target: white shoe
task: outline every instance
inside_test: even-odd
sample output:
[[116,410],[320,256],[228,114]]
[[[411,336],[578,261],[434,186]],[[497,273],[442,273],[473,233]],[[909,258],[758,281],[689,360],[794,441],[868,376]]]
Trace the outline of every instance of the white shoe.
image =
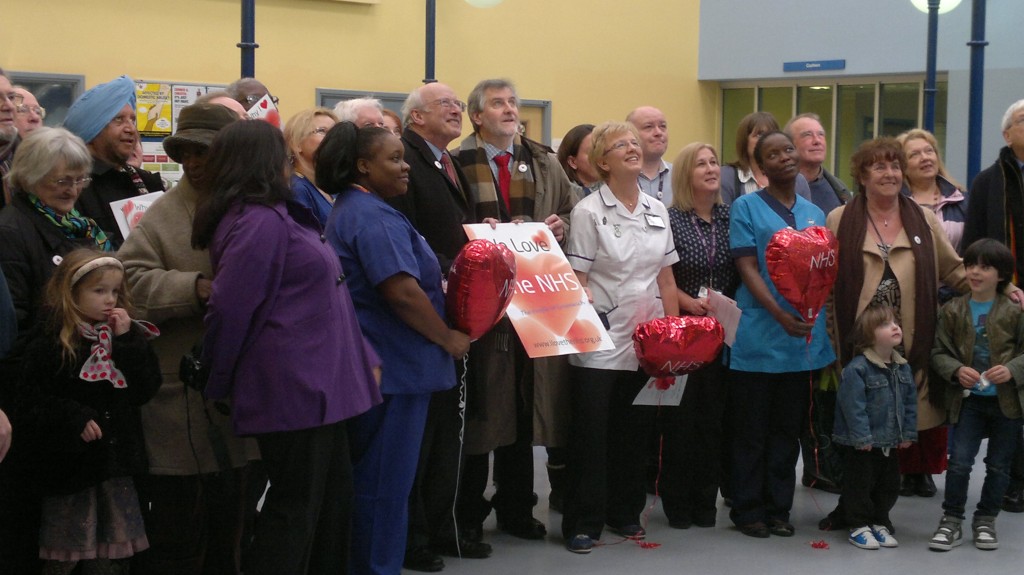
[[938,551],[948,551],[957,546],[961,545],[963,541],[961,525],[961,520],[947,516],[943,516],[938,527],[929,543],[929,548]]
[[851,531],[848,540],[851,544],[861,549],[878,550],[880,547],[879,541],[875,537],[871,527],[865,526]]
[[883,525],[873,525],[870,530],[880,546],[884,548],[893,548],[898,547],[899,544],[897,539],[892,535],[887,527]]

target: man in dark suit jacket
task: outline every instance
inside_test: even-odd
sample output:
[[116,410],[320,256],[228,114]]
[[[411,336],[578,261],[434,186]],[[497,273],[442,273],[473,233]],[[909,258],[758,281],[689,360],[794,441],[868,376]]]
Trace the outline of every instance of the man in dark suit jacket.
[[[468,184],[459,167],[446,150],[449,143],[461,135],[464,103],[458,100],[450,87],[439,83],[430,83],[413,90],[403,105],[402,111],[404,128],[402,139],[405,149],[405,160],[410,166],[408,192],[404,195],[389,199],[389,203],[405,215],[434,251],[445,276],[455,257],[468,240],[461,225],[471,222],[472,208],[467,194]],[[416,477],[410,497],[410,521],[404,568],[413,570],[431,572],[443,570],[444,563],[438,553],[469,558],[485,558],[491,554],[491,547],[481,541],[481,533],[457,532],[451,519],[460,469],[460,386],[451,390],[434,393],[430,404]],[[456,363],[461,377],[461,365]]]

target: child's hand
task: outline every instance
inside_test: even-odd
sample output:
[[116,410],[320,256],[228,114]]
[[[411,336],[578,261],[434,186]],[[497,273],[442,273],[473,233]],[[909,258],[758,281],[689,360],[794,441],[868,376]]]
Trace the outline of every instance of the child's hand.
[[900,443],[898,447],[901,449],[906,449],[910,447],[913,443],[912,441],[904,441]]
[[957,370],[956,374],[958,382],[964,389],[972,389],[976,383],[980,380],[981,376],[977,371],[970,367],[966,366],[962,366]]
[[985,377],[993,384],[1003,384],[1008,382],[1012,379],[1012,375],[1009,370],[1009,369],[1002,365],[998,365],[991,368],[984,373]]
[[131,326],[131,319],[123,308],[113,308],[108,314],[107,321],[115,336],[119,336],[128,332]]
[[84,442],[91,442],[102,438],[102,432],[97,423],[93,420],[89,420],[85,426],[80,436]]
[[868,445],[864,446],[855,448],[859,451],[863,451],[867,452],[872,450],[872,446],[871,445]]

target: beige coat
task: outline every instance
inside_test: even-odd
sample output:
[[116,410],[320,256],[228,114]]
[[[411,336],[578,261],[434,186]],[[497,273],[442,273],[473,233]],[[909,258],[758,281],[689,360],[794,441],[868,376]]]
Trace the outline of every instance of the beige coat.
[[[193,475],[244,466],[249,459],[259,459],[254,440],[237,438],[233,433],[229,416],[222,414],[212,401],[204,401],[199,392],[185,387],[178,379],[178,367],[181,356],[200,340],[204,331],[203,318],[205,311],[194,290],[198,277],[212,278],[213,274],[208,252],[191,249],[190,241],[197,194],[186,178],[153,204],[117,253],[124,264],[127,279],[139,318],[156,323],[162,334],[152,342],[159,359],[164,382],[156,396],[140,409],[151,475]],[[211,432],[223,439],[220,462],[214,448]]]
[[[917,288],[914,271],[914,260],[909,237],[903,229],[897,237],[890,250],[889,263],[899,283],[902,299],[900,313],[904,336],[904,346],[908,350],[914,342],[915,308],[913,304]],[[962,261],[951,245],[940,223],[931,211],[922,209],[932,234],[936,252],[937,280],[963,293],[969,290]],[[867,233],[863,245],[864,271],[864,281],[857,306],[858,314],[864,310],[874,297],[884,271],[884,262],[872,234]],[[930,429],[945,423],[946,412],[928,402],[928,384],[926,371],[919,371],[914,375],[918,385],[918,409],[917,424],[918,430]],[[826,225],[833,233],[837,233],[846,205],[833,210],[827,217]],[[839,340],[833,321],[831,339],[838,344]],[[926,289],[937,290],[938,286],[930,286]]]

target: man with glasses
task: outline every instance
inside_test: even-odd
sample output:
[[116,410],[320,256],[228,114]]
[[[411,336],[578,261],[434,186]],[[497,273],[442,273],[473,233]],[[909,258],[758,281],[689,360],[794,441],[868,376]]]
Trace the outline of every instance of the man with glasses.
[[[493,507],[499,529],[521,539],[543,539],[547,528],[531,514],[535,504],[533,463],[534,413],[540,417],[538,443],[551,447],[565,446],[568,364],[565,357],[530,359],[506,317],[471,347],[468,392],[471,399],[466,422],[466,465],[458,503],[460,523],[477,531]],[[569,233],[569,215],[578,198],[552,149],[520,135],[519,100],[513,83],[501,78],[480,81],[469,95],[468,107],[474,133],[460,143],[459,156],[469,181],[475,221],[488,223],[528,221],[545,223],[560,244]],[[496,492],[489,503],[484,497],[489,471],[489,455],[493,450]]]
[[[1019,286],[1024,285],[1024,229],[1024,150],[1024,98],[1011,104],[1002,117],[1002,132],[1006,146],[1001,149],[994,164],[979,173],[971,186],[966,219],[961,246],[968,246],[978,239],[993,238],[1003,243],[1014,252],[1016,267],[1014,282]],[[1011,480],[1002,503],[1002,510],[1017,513],[1024,512],[1024,438],[1018,437],[1013,463],[1010,470]]]
[[109,203],[157,191],[163,191],[164,187],[160,176],[131,166],[127,162],[135,147],[138,135],[135,110],[136,98],[134,81],[125,75],[114,80],[94,87],[77,99],[67,112],[64,127],[84,140],[93,158],[92,183],[83,191],[78,201],[78,208],[82,215],[92,218],[107,235],[116,250],[125,240]]
[[45,108],[41,107],[33,94],[22,86],[14,86],[12,91],[22,97],[22,103],[16,106],[15,111],[15,124],[18,129],[19,135],[23,138],[36,129],[43,126],[43,121],[46,116],[46,112]]
[[[443,274],[447,274],[455,257],[468,240],[461,225],[471,222],[472,206],[466,192],[468,185],[457,162],[446,151],[447,146],[461,134],[464,103],[460,102],[451,88],[441,83],[431,83],[413,89],[402,106],[404,159],[410,166],[407,194],[388,199],[389,203],[405,215],[434,251]],[[487,558],[492,552],[490,545],[464,538],[463,533],[457,533],[452,518],[460,467],[460,389],[457,385],[452,390],[435,392],[431,398],[414,485],[410,494],[409,529],[403,566],[407,569],[434,573],[444,568],[444,562],[438,553],[469,558]],[[456,361],[457,372],[461,378],[462,364]]]
[[6,177],[11,165],[14,153],[20,140],[16,123],[16,107],[22,104],[22,98],[14,89],[5,72],[0,67],[0,177],[2,181],[0,185],[0,208],[10,203],[11,193]]
[[853,197],[845,184],[828,172],[823,166],[827,153],[827,145],[826,134],[818,115],[813,113],[804,113],[790,119],[782,130],[790,136],[798,153],[800,172],[809,184],[810,192],[809,200],[821,209],[826,215],[833,209],[847,203]]

